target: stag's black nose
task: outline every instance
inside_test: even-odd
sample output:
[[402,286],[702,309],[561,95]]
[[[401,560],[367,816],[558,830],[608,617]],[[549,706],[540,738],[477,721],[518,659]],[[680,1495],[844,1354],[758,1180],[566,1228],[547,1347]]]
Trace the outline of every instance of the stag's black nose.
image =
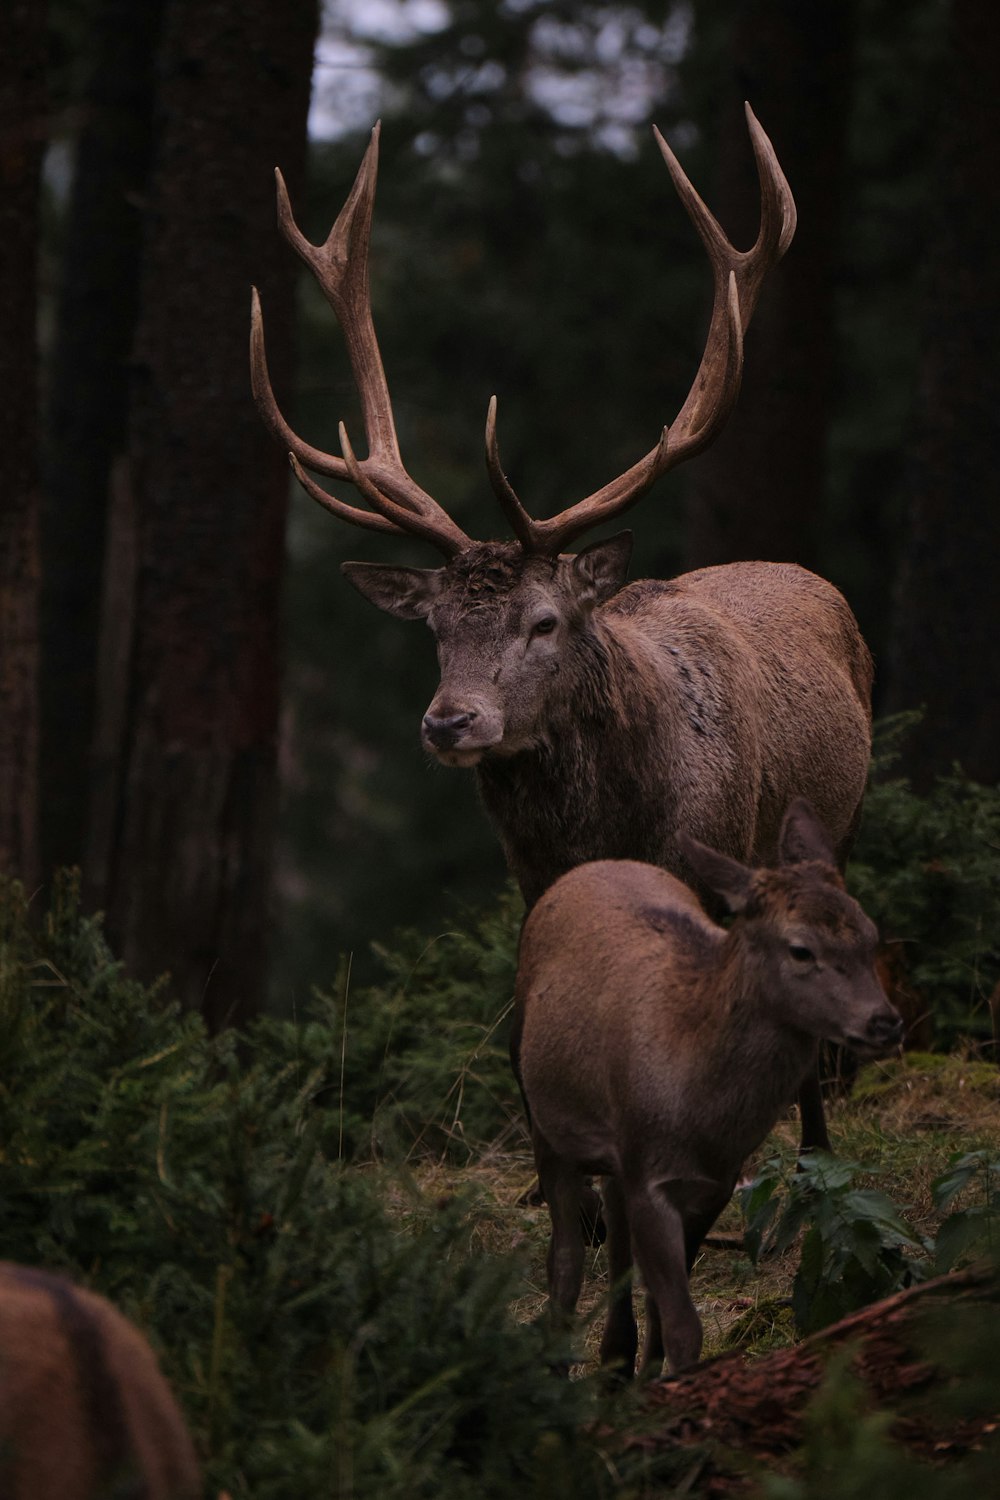
[[887,1050],[899,1044],[902,1039],[904,1027],[902,1019],[896,1014],[878,1014],[870,1020],[866,1029],[866,1039],[874,1046]]
[[477,715],[472,710],[447,716],[438,717],[428,713],[423,717],[424,738],[437,749],[447,749],[454,746]]

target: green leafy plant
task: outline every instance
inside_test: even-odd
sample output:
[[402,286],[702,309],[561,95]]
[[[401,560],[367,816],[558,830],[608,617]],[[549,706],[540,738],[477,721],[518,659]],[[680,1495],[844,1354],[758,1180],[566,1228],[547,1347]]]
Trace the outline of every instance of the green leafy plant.
[[871,1175],[872,1168],[813,1151],[800,1159],[800,1171],[787,1175],[779,1158],[770,1159],[741,1195],[748,1251],[756,1258],[771,1251],[783,1253],[805,1229],[800,1262],[792,1288],[792,1307],[799,1334],[809,1334],[925,1275],[926,1246],[904,1221],[898,1209],[884,1193],[855,1183],[858,1174]]
[[960,1194],[973,1192],[976,1196],[946,1217],[938,1230],[935,1245],[935,1265],[938,1272],[943,1273],[978,1257],[989,1255],[995,1258],[1000,1247],[1000,1162],[986,1149],[952,1155],[945,1172],[934,1179],[931,1185],[932,1200],[938,1212],[945,1213]]

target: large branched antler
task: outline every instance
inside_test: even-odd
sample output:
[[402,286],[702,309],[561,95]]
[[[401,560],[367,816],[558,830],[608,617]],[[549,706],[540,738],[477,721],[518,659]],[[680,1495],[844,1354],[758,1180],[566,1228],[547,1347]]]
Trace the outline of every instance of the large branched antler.
[[[386,380],[371,315],[368,258],[378,159],[379,129],[377,125],[351,191],[324,245],[309,243],[295,224],[282,175],[276,171],[279,224],[286,238],[315,275],[342,328],[361,404],[369,452],[365,459],[356,458],[343,424],[339,427],[342,457],[317,450],[294,433],[279,410],[268,378],[260,300],[254,288],[251,337],[251,375],[255,401],[268,428],[287,449],[297,478],[312,498],[343,519],[371,530],[418,536],[450,558],[471,544],[470,538],[410,476],[402,465]],[[496,398],[490,401],[486,433],[487,466],[493,489],[524,551],[552,557],[583,532],[618,515],[635,503],[662,474],[708,446],[727,418],[740,390],[743,358],[743,333],[750,322],[766,272],[779,261],[793,238],[796,219],[794,201],[769,140],[747,104],[746,111],[761,187],[761,222],[757,241],[749,251],[737,252],[691,184],[669,146],[654,126],[655,137],[677,190],[705,246],[713,269],[714,301],[705,350],[689,394],[672,426],[664,427],[655,447],[616,479],[552,518],[536,520],[525,511],[501,467],[496,435]],[[373,509],[362,509],[333,497],[305,472],[306,468],[352,483]]]
[[[252,388],[258,410],[275,438],[289,450],[290,461],[300,483],[315,500],[343,519],[371,530],[418,535],[449,557],[470,545],[470,538],[406,472],[400,456],[387,383],[371,316],[368,257],[378,160],[379,128],[377,124],[348,199],[322,247],[309,243],[296,225],[281,172],[276,170],[279,224],[286,238],[314,274],[342,328],[361,405],[369,452],[366,459],[356,458],[342,423],[339,428],[342,458],[315,448],[299,437],[286,422],[275,400],[267,369],[261,308],[257,291],[253,290],[250,356]],[[369,511],[348,504],[329,494],[305,472],[305,468],[351,482],[374,509]]]
[[674,153],[654,126],[654,134],[676,188],[707,250],[714,274],[714,303],[705,349],[694,383],[673,425],[663,429],[658,444],[628,470],[597,491],[552,518],[533,520],[522,507],[501,466],[496,437],[496,400],[490,402],[486,432],[487,467],[495,493],[518,539],[526,551],[554,556],[581,533],[622,513],[638,500],[662,474],[707,447],[725,422],[740,391],[743,357],[742,336],[753,314],[765,275],[783,256],[794,234],[796,222],[795,202],[770,142],[747,103],[746,112],[761,188],[761,222],[756,244],[746,253],[735,250],[683,171]]

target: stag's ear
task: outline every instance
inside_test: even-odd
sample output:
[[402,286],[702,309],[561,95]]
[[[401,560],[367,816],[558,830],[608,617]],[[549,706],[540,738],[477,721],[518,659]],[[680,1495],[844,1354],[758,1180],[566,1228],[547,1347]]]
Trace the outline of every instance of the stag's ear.
[[586,592],[592,592],[595,602],[599,603],[613,596],[625,583],[633,545],[633,534],[629,531],[624,531],[607,539],[593,543],[575,556],[572,563],[573,575]]
[[699,882],[723,901],[730,912],[737,913],[745,909],[753,892],[755,871],[741,863],[699,842],[682,830],[677,831],[677,844],[681,855]]
[[346,562],[341,565],[341,572],[361,594],[378,608],[400,619],[411,620],[425,619],[440,591],[444,569],[422,569],[356,562]]
[[817,861],[836,866],[836,853],[828,831],[819,819],[810,803],[805,798],[796,798],[790,804],[784,817],[779,838],[779,857],[781,864],[796,864],[809,861]]

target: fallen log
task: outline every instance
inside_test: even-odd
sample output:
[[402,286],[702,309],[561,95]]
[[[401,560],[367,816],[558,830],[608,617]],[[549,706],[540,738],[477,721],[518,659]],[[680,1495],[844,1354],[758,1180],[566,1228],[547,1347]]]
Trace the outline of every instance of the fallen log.
[[712,1498],[750,1493],[762,1470],[791,1470],[804,1439],[804,1414],[838,1353],[865,1391],[865,1410],[889,1413],[889,1437],[916,1458],[935,1465],[981,1450],[1000,1430],[995,1380],[982,1410],[957,1410],[954,1400],[939,1399],[946,1388],[953,1397],[956,1378],[950,1361],[933,1354],[930,1328],[946,1317],[947,1326],[977,1325],[1000,1310],[1000,1275],[993,1266],[972,1268],[924,1282],[852,1314],[794,1346],[748,1362],[740,1350],[719,1356],[680,1376],[651,1382],[642,1403],[650,1420],[620,1444],[627,1451],[640,1450],[651,1457],[692,1453],[691,1494]]

